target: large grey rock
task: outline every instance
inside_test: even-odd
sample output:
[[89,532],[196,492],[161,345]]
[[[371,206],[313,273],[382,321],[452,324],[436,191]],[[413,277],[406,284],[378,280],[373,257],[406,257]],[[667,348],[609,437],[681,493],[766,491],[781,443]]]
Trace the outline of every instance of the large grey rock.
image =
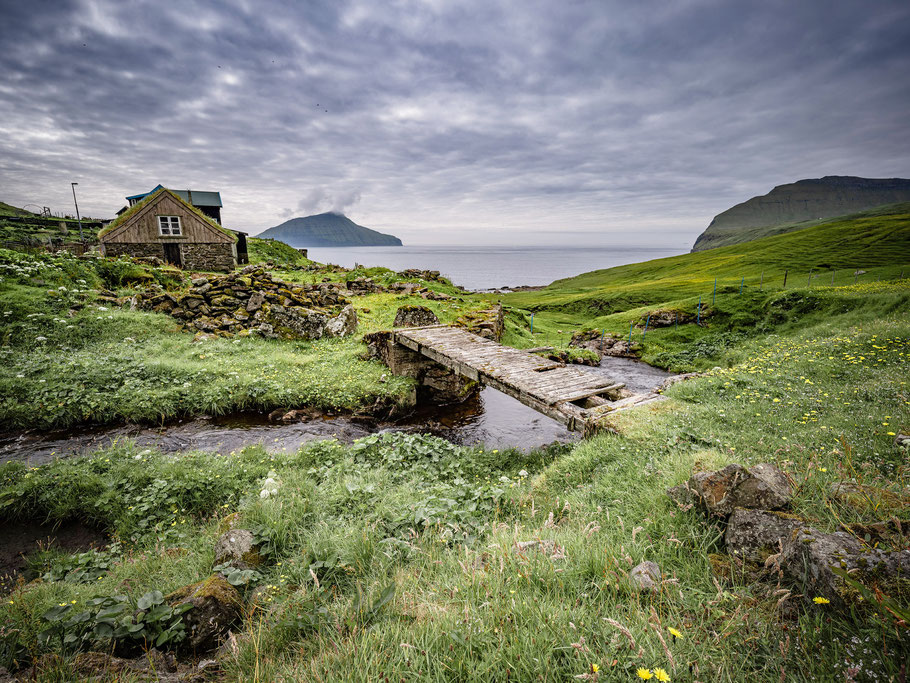
[[753,562],[763,562],[770,555],[780,552],[781,545],[796,531],[806,525],[804,521],[786,513],[761,510],[753,510],[738,508],[733,512],[728,521],[725,536],[725,542],[728,554]]
[[426,307],[417,305],[411,306],[401,306],[397,311],[393,326],[394,328],[409,327],[418,327],[438,324],[439,320],[433,311]]
[[[287,307],[275,304],[271,307],[267,320],[272,328],[271,336],[289,338],[318,339],[323,336],[328,319],[327,315],[308,309]],[[260,330],[266,333],[260,324]]]
[[339,315],[329,321],[326,326],[325,331],[326,335],[332,337],[339,337],[348,336],[353,334],[357,331],[358,320],[356,312],[353,306],[349,304],[342,309]]
[[863,584],[876,587],[886,592],[899,587],[910,575],[910,550],[888,551],[864,548],[856,538],[846,532],[824,533],[810,527],[805,527],[792,534],[784,544],[779,564],[785,575],[798,584],[808,599],[824,597],[837,606],[841,606],[853,599],[852,591],[832,569],[846,570],[851,577]]
[[261,559],[253,533],[245,529],[231,529],[220,537],[215,546],[215,565],[228,564],[238,569],[248,569],[261,565]]
[[660,588],[661,572],[659,567],[654,561],[643,561],[629,572],[629,578],[635,588],[641,592],[647,591],[658,592]]
[[193,607],[181,616],[186,630],[186,640],[181,645],[186,649],[198,652],[214,649],[227,634],[230,628],[241,616],[242,599],[240,593],[221,576],[214,575],[204,580],[182,588],[167,596],[168,603],[173,607],[189,603]]
[[[687,488],[694,495],[693,500],[701,504],[709,513],[721,517],[727,517],[737,508],[775,510],[787,508],[792,498],[791,486],[785,475],[773,465],[761,464],[748,468],[738,464],[731,464],[719,470],[699,472],[693,475],[687,483]],[[668,491],[668,495],[678,500],[682,492],[679,486]]]

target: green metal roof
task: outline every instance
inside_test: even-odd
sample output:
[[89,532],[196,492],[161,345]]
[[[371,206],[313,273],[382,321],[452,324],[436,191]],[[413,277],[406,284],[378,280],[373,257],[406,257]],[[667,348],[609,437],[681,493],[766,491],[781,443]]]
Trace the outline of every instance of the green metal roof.
[[[194,206],[219,207],[224,207],[219,192],[190,190],[176,190],[168,188],[170,192],[177,195],[186,202]],[[150,192],[126,197],[128,201],[143,199],[164,187],[160,184]]]

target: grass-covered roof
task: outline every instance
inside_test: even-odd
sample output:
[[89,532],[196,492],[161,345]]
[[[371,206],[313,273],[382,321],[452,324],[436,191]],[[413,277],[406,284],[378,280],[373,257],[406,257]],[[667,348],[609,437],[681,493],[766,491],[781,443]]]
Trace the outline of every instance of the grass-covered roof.
[[144,199],[131,207],[108,225],[98,232],[99,239],[122,225],[137,213],[154,201],[163,193],[168,194],[192,213],[222,233],[232,238],[236,241],[237,236],[234,232],[227,229],[222,226],[216,221],[202,212],[202,211],[187,202],[174,192],[166,188],[162,188],[150,194]]

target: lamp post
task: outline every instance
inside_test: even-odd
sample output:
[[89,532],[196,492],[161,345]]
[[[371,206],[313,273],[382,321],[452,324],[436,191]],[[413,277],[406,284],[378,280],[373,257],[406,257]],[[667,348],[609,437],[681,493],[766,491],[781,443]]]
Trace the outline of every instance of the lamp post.
[[81,222],[81,219],[76,198],[75,187],[78,183],[73,181],[71,184],[77,216],[78,225],[79,227],[80,241],[84,244],[85,240],[84,239]]

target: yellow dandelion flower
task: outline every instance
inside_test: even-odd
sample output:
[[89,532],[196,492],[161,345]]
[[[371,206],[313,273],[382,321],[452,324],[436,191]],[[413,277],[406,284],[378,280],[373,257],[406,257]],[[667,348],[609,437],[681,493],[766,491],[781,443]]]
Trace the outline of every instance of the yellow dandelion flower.
[[650,680],[653,676],[652,672],[648,669],[644,668],[638,668],[636,674],[637,672],[638,677],[644,680]]
[[596,664],[592,664],[592,673],[597,673],[599,670],[599,666]]
[[822,597],[814,597],[812,601],[816,604],[821,605],[829,604],[830,600],[826,598]]
[[678,630],[672,627],[669,627],[668,630],[673,637],[678,638],[682,639],[683,637],[682,633]]
[[664,669],[660,668],[656,668],[654,671],[654,675],[657,680],[663,683],[669,682],[671,680],[669,675]]

